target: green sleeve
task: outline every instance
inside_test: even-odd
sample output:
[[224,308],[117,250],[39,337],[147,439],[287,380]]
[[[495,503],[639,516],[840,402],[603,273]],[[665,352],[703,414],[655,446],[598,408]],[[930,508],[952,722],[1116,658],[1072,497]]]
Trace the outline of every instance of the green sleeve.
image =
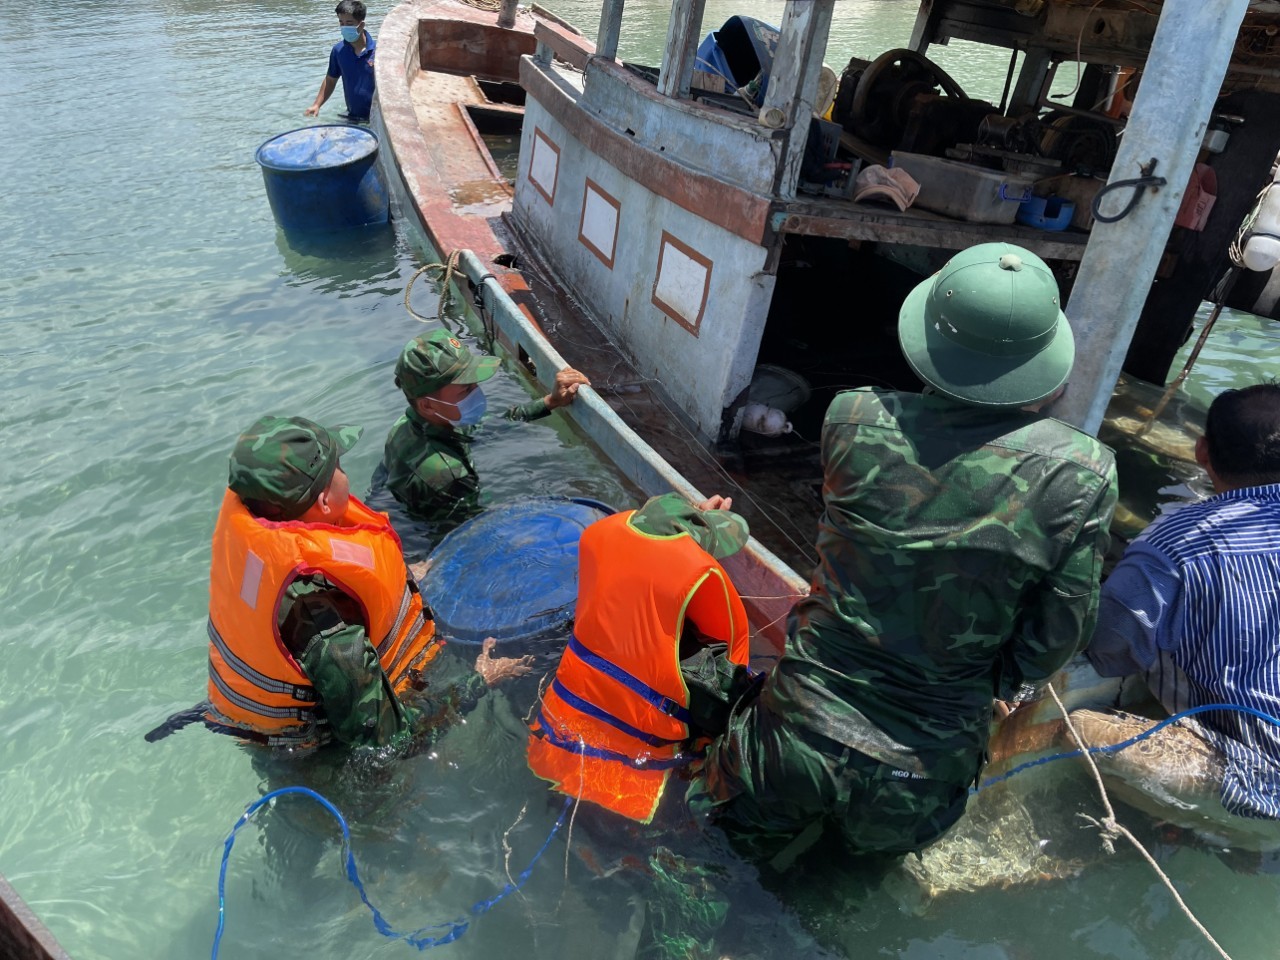
[[701,646],[695,653],[681,660],[680,670],[689,694],[689,711],[695,735],[714,737],[725,734],[733,707],[744,697],[757,695],[765,675],[733,662],[727,658],[727,644],[714,643]]
[[1108,478],[1099,483],[1099,491],[1085,515],[1079,534],[1056,568],[1040,583],[1024,609],[1020,630],[1006,660],[997,698],[1015,701],[1028,699],[1078,652],[1086,645],[1093,631],[1098,611],[1102,565],[1109,543],[1109,528],[1119,494],[1114,467]]
[[533,421],[547,417],[553,411],[546,405],[545,398],[529,401],[529,402],[511,407],[504,415],[505,419],[517,421]]
[[427,669],[425,689],[398,698],[380,663],[362,623],[356,622],[360,613],[351,598],[320,576],[296,580],[287,591],[282,635],[290,647],[301,651],[296,659],[315,689],[335,740],[350,746],[396,746],[411,754],[433,746],[451,725],[472,709],[488,690],[482,677],[462,661],[444,652]]
[[414,713],[398,699],[387,676],[380,666],[376,652],[362,626],[345,625],[315,636],[303,651],[300,664],[315,688],[333,736],[339,742],[353,746],[383,746],[404,741],[410,734]]
[[473,668],[465,670],[449,653],[443,653],[432,666],[429,672],[427,689],[414,698],[415,715],[413,720],[411,753],[419,753],[431,747],[457,722],[470,712],[489,690],[484,680]]

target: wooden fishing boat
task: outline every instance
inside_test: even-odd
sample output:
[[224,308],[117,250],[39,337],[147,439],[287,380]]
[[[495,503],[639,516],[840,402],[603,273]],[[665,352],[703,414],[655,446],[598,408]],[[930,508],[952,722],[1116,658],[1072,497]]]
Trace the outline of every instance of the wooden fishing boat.
[[[904,293],[956,250],[987,239],[1013,241],[1042,255],[1060,278],[1080,349],[1068,399],[1087,406],[1058,415],[1096,431],[1132,335],[1126,368],[1141,379],[1161,383],[1201,301],[1223,272],[1228,249],[1280,149],[1280,5],[1232,3],[1238,34],[1199,22],[1199,5],[1119,0],[936,0],[922,4],[910,42],[870,60],[849,59],[827,109],[822,97],[824,59],[843,60],[827,46],[833,0],[788,0],[777,28],[736,17],[751,49],[725,25],[702,40],[701,3],[675,2],[661,64],[624,63],[616,57],[624,0],[604,0],[596,44],[540,7],[509,9],[510,27],[486,0],[415,0],[392,9],[380,29],[375,125],[402,213],[440,253],[470,249],[454,278],[473,292],[481,322],[543,385],[563,362],[585,370],[597,389],[571,412],[577,425],[647,494],[673,488],[731,494],[758,538],[747,555],[754,620],[774,632],[803,585],[821,499],[816,437],[822,411],[835,389],[857,384],[919,385],[900,357],[892,324]],[[970,98],[926,53],[952,39],[978,41],[1010,51],[1009,75],[999,104]],[[852,198],[858,170],[892,159],[934,190],[934,202],[902,208]],[[790,431],[768,436],[742,428],[764,369],[799,375]],[[1014,220],[1034,188],[1079,205],[1069,222],[1042,203],[1039,219]],[[489,152],[492,136],[520,129],[515,176],[504,174]],[[1168,51],[1197,29],[1197,64],[1169,67]],[[1080,67],[1072,99],[1051,94],[1055,73]],[[1162,94],[1134,98],[1137,82]],[[1176,74],[1179,97],[1162,87]]]

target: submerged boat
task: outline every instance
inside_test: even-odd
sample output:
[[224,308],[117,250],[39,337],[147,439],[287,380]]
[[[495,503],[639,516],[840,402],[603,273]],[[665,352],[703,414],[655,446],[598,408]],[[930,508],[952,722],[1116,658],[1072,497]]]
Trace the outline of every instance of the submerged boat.
[[[545,9],[471,0],[418,0],[395,7],[381,25],[375,121],[398,210],[442,254],[465,249],[453,278],[474,297],[479,323],[544,386],[565,362],[586,371],[596,389],[571,410],[574,421],[646,495],[671,489],[732,495],[757,536],[733,572],[756,624],[779,644],[786,611],[805,588],[822,480],[815,441],[826,405],[836,390],[866,384],[912,389],[921,386],[901,358],[893,325],[904,294],[957,250],[988,239],[1020,243],[1051,264],[1069,305],[1089,304],[1072,391],[1106,406],[1127,346],[1126,373],[1161,384],[1200,304],[1227,268],[1227,252],[1280,150],[1279,4],[1239,4],[1239,35],[1203,44],[1209,98],[1194,142],[1162,143],[1150,129],[1186,121],[1165,92],[1134,105],[1140,84],[1164,91],[1171,68],[1152,51],[1159,24],[1170,47],[1199,15],[1185,0],[1139,4],[1117,0],[938,0],[922,3],[908,43],[867,60],[827,48],[833,0],[788,0],[777,27],[741,16],[704,35],[700,4],[674,4],[663,61],[655,67],[617,59],[624,0],[603,2],[596,44]],[[1009,70],[999,104],[971,97],[928,56],[929,47],[952,40],[975,41],[1009,51]],[[853,196],[861,170],[888,163],[908,171],[921,186],[916,202],[899,207]],[[519,129],[518,159],[504,171],[490,148]],[[1133,299],[1141,258],[1149,258],[1154,282]],[[1078,79],[1067,99],[1051,93],[1058,71]],[[1149,142],[1161,165],[1124,166]],[[1146,242],[1162,228],[1170,235],[1162,248]],[[1228,51],[1214,76],[1211,50]],[[1087,411],[1069,419],[1096,431]]]

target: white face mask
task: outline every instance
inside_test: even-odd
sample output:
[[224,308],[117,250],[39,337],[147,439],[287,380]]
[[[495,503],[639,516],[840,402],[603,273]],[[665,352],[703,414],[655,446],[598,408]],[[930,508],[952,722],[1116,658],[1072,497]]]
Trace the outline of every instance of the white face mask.
[[453,405],[457,412],[456,419],[442,413],[454,426],[468,426],[478,423],[486,410],[487,406],[487,400],[483,390],[478,387],[459,402]]

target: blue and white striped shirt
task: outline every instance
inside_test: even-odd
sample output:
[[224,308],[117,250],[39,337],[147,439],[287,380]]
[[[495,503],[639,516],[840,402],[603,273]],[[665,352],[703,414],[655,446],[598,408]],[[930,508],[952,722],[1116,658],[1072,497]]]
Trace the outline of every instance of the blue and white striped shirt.
[[[1087,653],[1099,673],[1110,677],[1143,672],[1154,694],[1171,713],[1207,703],[1228,703],[1251,707],[1280,719],[1280,484],[1230,490],[1155,521],[1131,546],[1103,586],[1097,627]],[[1280,728],[1241,713],[1199,714],[1200,726],[1228,760],[1221,793],[1224,807],[1240,816],[1280,819]]]

